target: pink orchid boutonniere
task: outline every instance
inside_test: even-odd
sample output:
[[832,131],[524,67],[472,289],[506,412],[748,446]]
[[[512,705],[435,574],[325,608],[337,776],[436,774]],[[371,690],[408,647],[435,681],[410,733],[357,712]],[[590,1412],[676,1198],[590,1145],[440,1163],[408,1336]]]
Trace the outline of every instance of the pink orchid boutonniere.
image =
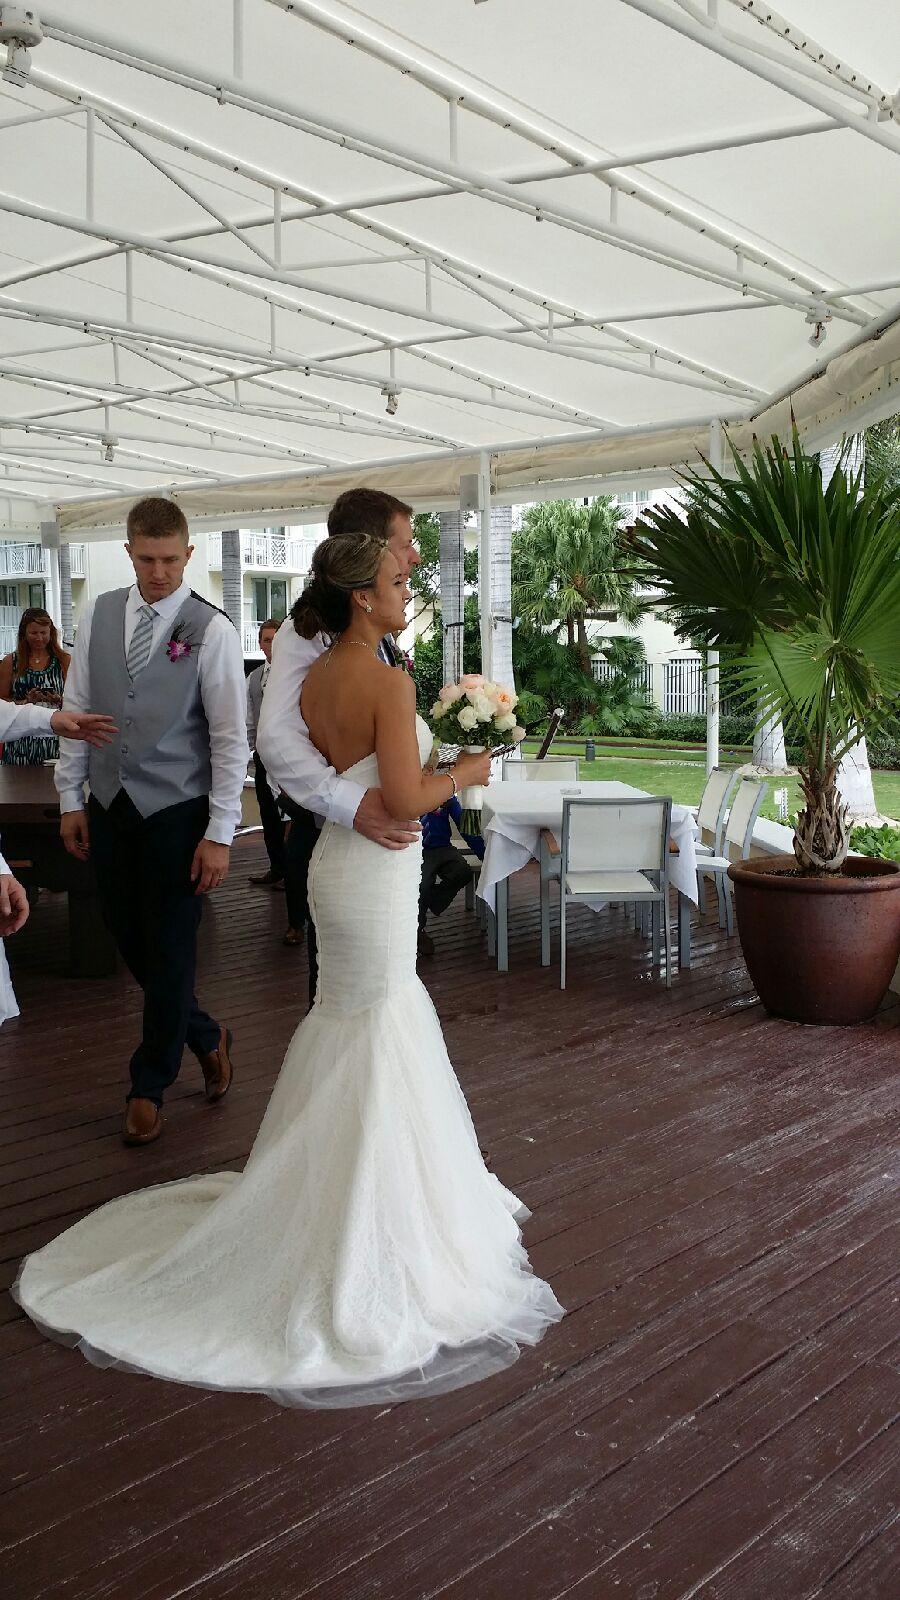
[[173,634],[166,646],[166,651],[170,661],[175,662],[191,654],[193,647],[193,642],[183,637],[180,625],[173,630]]

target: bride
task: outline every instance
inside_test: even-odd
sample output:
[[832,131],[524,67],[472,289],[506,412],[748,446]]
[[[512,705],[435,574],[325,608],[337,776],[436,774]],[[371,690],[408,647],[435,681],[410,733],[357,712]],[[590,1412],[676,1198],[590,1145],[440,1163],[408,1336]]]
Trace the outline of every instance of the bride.
[[[311,862],[309,891],[320,951],[316,1002],[295,1033],[243,1173],[217,1173],[147,1188],[101,1207],[24,1261],[13,1293],[42,1330],[76,1346],[92,1361],[210,1388],[265,1392],[283,1404],[317,1406],[383,1403],[451,1389],[506,1367],[564,1313],[549,1286],[532,1274],[517,1225],[530,1213],[484,1166],[467,1105],[448,1060],[435,1010],[415,971],[421,845],[387,851],[350,829],[326,822]],[[378,539],[357,535],[326,540],[315,552],[312,577],[293,614],[303,637],[323,632],[333,641],[303,682],[302,713],[314,743],[337,770],[380,788],[394,816],[418,816],[436,807],[465,784],[487,781],[487,758],[463,752],[449,773],[423,773],[433,739],[416,712],[412,679],[376,658],[380,639],[404,626],[407,591],[395,556]]]

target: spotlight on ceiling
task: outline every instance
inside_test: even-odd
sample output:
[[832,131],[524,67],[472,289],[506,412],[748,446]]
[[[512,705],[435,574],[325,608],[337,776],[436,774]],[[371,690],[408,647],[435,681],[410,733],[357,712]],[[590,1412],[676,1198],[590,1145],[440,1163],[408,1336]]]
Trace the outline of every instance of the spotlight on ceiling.
[[381,391],[386,400],[386,411],[389,416],[394,416],[397,412],[399,404],[399,391],[389,386],[384,386]]
[[813,329],[808,341],[813,348],[817,348],[823,344],[827,335],[828,325],[832,319],[832,314],[822,302],[808,311],[806,315],[806,321]]
[[0,42],[6,46],[6,61],[2,74],[4,81],[23,86],[27,82],[31,64],[29,50],[40,43],[43,37],[41,26],[35,12],[16,5],[4,4],[0,6]]
[[105,436],[101,439],[102,455],[104,461],[110,464],[114,463],[116,445],[118,441],[110,436]]

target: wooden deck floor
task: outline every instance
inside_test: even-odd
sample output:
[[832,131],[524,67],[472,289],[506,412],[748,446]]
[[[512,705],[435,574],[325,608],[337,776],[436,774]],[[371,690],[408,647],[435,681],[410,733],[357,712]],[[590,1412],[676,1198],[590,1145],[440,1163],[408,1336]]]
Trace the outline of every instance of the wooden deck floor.
[[[897,1504],[898,1198],[896,1168],[900,1005],[855,1030],[801,1028],[767,1019],[754,999],[737,946],[707,925],[696,939],[695,967],[666,993],[617,914],[579,913],[566,994],[538,964],[534,882],[524,875],[514,884],[510,975],[494,975],[460,901],[438,930],[440,958],[424,971],[480,1134],[498,1172],[535,1212],[526,1234],[534,1267],[550,1280],[570,1314],[504,1375],[426,1404],[333,1413],[281,1410],[262,1398],[213,1394],[95,1368],[39,1336],[4,1295],[0,1332],[1,1588],[8,1600],[302,1600],[576,1600],[894,1600],[900,1592]],[[261,848],[254,838],[236,848],[233,876],[206,914],[200,994],[235,1029],[236,1088],[223,1108],[207,1108],[191,1065],[170,1098],[165,1139],[146,1151],[127,1151],[118,1140],[125,1062],[136,1033],[137,993],[124,977],[77,985],[62,975],[62,907],[46,902],[11,951],[23,1017],[0,1033],[0,1160],[4,1285],[21,1257],[89,1209],[136,1186],[243,1161],[296,1020],[306,953],[280,947],[284,897],[246,885]]]

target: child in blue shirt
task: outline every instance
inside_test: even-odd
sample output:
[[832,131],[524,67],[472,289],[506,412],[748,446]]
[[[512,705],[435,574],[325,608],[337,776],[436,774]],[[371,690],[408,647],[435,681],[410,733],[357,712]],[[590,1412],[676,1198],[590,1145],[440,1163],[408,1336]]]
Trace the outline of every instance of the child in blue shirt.
[[[433,939],[427,932],[425,926],[428,913],[440,915],[473,878],[473,868],[460,850],[452,845],[451,820],[460,828],[463,811],[457,798],[453,797],[438,809],[422,817],[423,837],[423,862],[419,909],[418,951],[420,955],[433,957],[435,948]],[[480,836],[463,835],[471,850],[482,859],[484,854],[484,841]]]

